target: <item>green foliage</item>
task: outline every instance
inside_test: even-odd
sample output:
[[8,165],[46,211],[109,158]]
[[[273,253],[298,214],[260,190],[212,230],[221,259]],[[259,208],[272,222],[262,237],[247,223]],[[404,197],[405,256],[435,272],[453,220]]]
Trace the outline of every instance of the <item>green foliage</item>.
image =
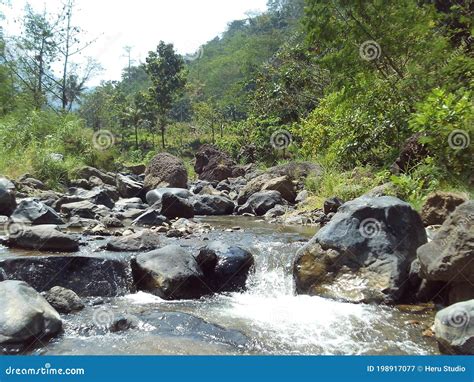
[[150,51],[146,60],[146,64],[145,69],[150,78],[152,84],[149,90],[149,94],[150,102],[153,106],[161,131],[163,150],[165,147],[165,132],[166,120],[168,113],[172,110],[173,102],[181,92],[186,84],[186,78],[183,73],[184,65],[183,59],[178,55],[175,52],[172,44],[166,44],[161,40],[155,52]]
[[360,86],[365,86],[366,91],[358,94],[348,99],[345,91],[331,93],[321,101],[320,105],[313,112],[306,121],[299,126],[298,134],[301,139],[302,151],[305,156],[309,158],[325,155],[332,161],[341,165],[345,168],[352,168],[358,165],[371,165],[380,166],[387,165],[397,154],[400,147],[409,134],[406,121],[408,117],[406,104],[392,95],[390,87],[373,77],[373,82],[360,82]]
[[[58,188],[60,184],[64,184],[73,170],[83,165],[89,165],[104,168],[110,167],[112,157],[110,152],[98,151],[93,144],[92,131],[84,128],[82,120],[71,114],[59,115],[53,112],[32,110],[28,112],[21,110],[21,112],[12,113],[0,120],[0,173],[14,177],[18,176],[24,173],[29,173],[53,187]],[[53,154],[61,154],[64,159],[60,160],[54,159]]]
[[473,166],[472,162],[473,154],[471,140],[474,130],[474,106],[471,91],[460,91],[456,93],[447,92],[441,89],[434,89],[427,97],[425,101],[419,104],[416,113],[410,118],[410,127],[413,132],[419,132],[423,134],[421,142],[425,144],[437,167],[444,170],[444,177],[465,176],[472,174]]
[[322,175],[315,178],[311,177],[307,179],[305,187],[313,195],[309,204],[309,209],[316,208],[322,208],[325,199],[336,196],[346,201],[359,197],[366,193],[372,189],[385,183],[389,177],[388,171],[382,171],[378,172],[372,167],[357,167],[350,171],[344,172],[341,168],[328,163],[324,167]]

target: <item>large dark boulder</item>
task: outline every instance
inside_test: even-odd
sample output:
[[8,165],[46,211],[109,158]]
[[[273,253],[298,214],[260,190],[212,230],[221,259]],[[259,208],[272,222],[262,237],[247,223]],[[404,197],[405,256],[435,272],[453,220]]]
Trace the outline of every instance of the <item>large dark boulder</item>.
[[135,180],[131,177],[120,174],[118,174],[116,178],[116,182],[117,188],[121,198],[132,198],[140,195],[144,187],[143,183],[139,182]]
[[201,249],[199,253],[196,257],[197,262],[203,271],[206,285],[214,292],[218,293],[225,292],[232,292],[245,289],[247,278],[251,269],[254,264],[254,259],[251,253],[237,246],[231,246],[222,242],[213,242]]
[[54,209],[46,205],[41,202],[36,201],[32,199],[26,199],[21,201],[11,216],[12,221],[19,223],[23,223],[35,225],[51,224],[56,225],[64,224],[64,222]]
[[25,256],[16,258],[9,258],[0,260],[0,278],[20,280],[24,281],[40,292],[47,291],[55,286],[60,286],[71,290],[81,297],[94,296],[111,297],[124,295],[133,291],[133,280],[129,263],[121,260],[96,257],[68,256]]
[[415,166],[419,163],[425,158],[429,155],[428,151],[425,145],[421,143],[422,133],[416,133],[405,141],[401,150],[399,156],[391,166],[391,171],[396,174],[404,173]]
[[474,355],[474,300],[464,301],[450,306],[438,312],[435,318],[434,330],[439,346],[441,353],[456,355]]
[[456,288],[457,284],[465,285],[465,283],[471,283],[464,290],[463,299],[469,299],[474,298],[474,289],[472,285],[474,282],[474,233],[473,229],[474,213],[474,201],[468,201],[457,207],[434,236],[432,241],[418,248],[417,254],[420,265],[422,278],[431,281],[441,281],[449,284],[450,289]]
[[12,214],[16,207],[15,191],[15,187],[13,183],[6,178],[0,177],[0,215],[9,216]]
[[9,247],[16,248],[29,249],[41,251],[66,252],[74,252],[79,250],[79,241],[76,236],[64,233],[58,230],[56,226],[48,225],[38,225],[40,226],[26,227],[20,227],[9,235],[3,243]]
[[210,216],[227,215],[231,215],[233,212],[235,207],[235,203],[231,200],[225,196],[213,195],[197,195],[192,198],[192,204],[196,215]]
[[151,161],[146,169],[144,187],[150,190],[153,189],[166,187],[187,188],[188,177],[186,168],[182,160],[168,153],[158,153]]
[[249,198],[245,204],[238,209],[238,214],[250,213],[258,216],[262,216],[277,205],[282,205],[286,204],[286,202],[278,191],[263,191],[254,194]]
[[204,276],[196,260],[190,250],[176,245],[172,245],[144,254],[138,255],[132,263],[134,278],[137,284],[138,289],[148,291],[168,300],[199,298],[210,292],[202,280]]
[[62,328],[62,322],[58,313],[40,294],[27,284],[21,281],[13,280],[0,282],[0,352],[7,351],[9,346],[16,345],[26,346],[36,344],[40,344],[42,339],[47,339],[59,333]]
[[156,202],[151,208],[159,213],[164,216],[171,219],[176,218],[190,218],[194,217],[194,210],[192,205],[190,201],[170,193],[164,193],[159,201]]
[[146,200],[147,202],[150,206],[156,203],[161,201],[162,196],[165,194],[171,194],[177,196],[181,198],[186,199],[190,198],[192,195],[192,193],[186,189],[180,188],[160,188],[153,190],[149,191],[146,195]]
[[235,165],[234,161],[225,153],[213,145],[205,144],[198,150],[195,156],[195,164],[194,168],[199,177],[199,179],[213,182],[214,181],[219,182],[233,176],[233,169]]
[[420,216],[408,204],[394,197],[381,197],[377,198],[361,197],[341,206],[330,222],[317,233],[309,243],[299,250],[295,259],[293,271],[297,292],[301,294],[320,295],[331,298],[354,302],[394,303],[401,299],[407,287],[410,267],[416,256],[416,249],[427,241],[427,237]]
[[429,195],[422,208],[421,214],[423,222],[426,226],[437,225],[441,225],[456,208],[458,206],[466,202],[466,198],[458,194],[446,192],[439,192],[439,191]]

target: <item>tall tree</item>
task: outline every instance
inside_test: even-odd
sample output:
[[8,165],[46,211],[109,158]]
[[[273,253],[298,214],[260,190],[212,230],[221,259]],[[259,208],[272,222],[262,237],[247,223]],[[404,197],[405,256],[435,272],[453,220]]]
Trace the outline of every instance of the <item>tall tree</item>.
[[60,16],[55,16],[51,17],[46,11],[39,13],[34,10],[28,3],[25,8],[25,13],[22,24],[22,31],[20,36],[11,39],[11,43],[6,46],[2,51],[2,59],[8,66],[18,79],[23,89],[28,92],[33,100],[34,106],[39,109],[46,103],[48,93],[55,95],[54,84],[55,80],[50,68],[57,58],[57,35],[59,31]]
[[184,74],[184,61],[181,56],[176,53],[172,44],[166,44],[161,40],[155,51],[150,51],[146,60],[146,70],[150,78],[152,85],[149,90],[150,97],[155,104],[154,106],[157,122],[161,132],[162,148],[166,149],[165,138],[165,130],[167,122],[167,117],[176,99],[181,93],[186,83],[186,78]]
[[85,84],[93,74],[100,70],[100,66],[95,60],[89,59],[81,71],[81,66],[77,64],[71,65],[72,59],[79,54],[96,41],[94,40],[82,43],[79,36],[85,32],[80,27],[73,24],[73,16],[75,9],[75,0],[67,0],[64,6],[63,12],[64,14],[63,21],[58,49],[62,58],[62,71],[61,80],[58,82],[60,94],[60,99],[63,110],[72,109],[72,104],[77,98],[84,88]]

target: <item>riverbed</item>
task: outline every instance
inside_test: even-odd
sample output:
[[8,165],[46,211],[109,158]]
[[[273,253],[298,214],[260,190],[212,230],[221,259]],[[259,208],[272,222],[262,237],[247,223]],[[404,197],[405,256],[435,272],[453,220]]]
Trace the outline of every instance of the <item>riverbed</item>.
[[[243,292],[222,294],[197,300],[167,301],[153,295],[142,292],[114,298],[87,298],[85,310],[74,314],[62,315],[64,330],[63,334],[31,352],[35,354],[62,355],[123,354],[209,354],[230,355],[234,354],[349,355],[355,354],[368,355],[425,355],[438,353],[435,339],[421,335],[433,322],[434,312],[429,309],[401,309],[397,307],[345,303],[317,297],[295,295],[292,273],[292,263],[297,250],[315,234],[316,227],[278,226],[255,218],[239,217],[205,217],[197,220],[211,225],[214,229],[207,234],[187,239],[166,239],[169,243],[176,242],[193,247],[199,247],[212,240],[221,240],[247,249],[255,256],[255,269],[247,281],[247,289]],[[99,249],[103,240],[89,240],[77,255],[129,258],[131,253],[109,253]],[[0,256],[13,256],[32,255],[32,251],[13,251],[1,246]],[[112,332],[108,329],[115,321],[117,329]],[[239,230],[230,230],[238,226]]]

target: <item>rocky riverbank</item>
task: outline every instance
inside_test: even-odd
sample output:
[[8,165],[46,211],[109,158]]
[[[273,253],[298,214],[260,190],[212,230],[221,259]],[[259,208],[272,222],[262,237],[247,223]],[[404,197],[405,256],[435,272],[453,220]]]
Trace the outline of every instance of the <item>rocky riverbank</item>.
[[[189,182],[183,161],[168,154],[158,154],[148,166],[135,166],[116,173],[107,173],[91,167],[82,168],[64,193],[49,190],[38,180],[26,175],[16,180],[0,178],[0,220],[6,231],[1,243],[8,248],[0,258],[0,305],[8,308],[0,310],[0,344],[4,352],[24,352],[45,344],[50,339],[62,335],[62,317],[76,314],[96,298],[117,298],[145,292],[167,301],[196,300],[245,291],[255,270],[256,259],[250,248],[228,238],[241,231],[241,227],[232,225],[225,229],[226,241],[213,236],[214,226],[198,221],[200,216],[226,216],[232,221],[231,215],[250,216],[266,221],[277,233],[282,224],[309,225],[318,233],[293,255],[289,272],[294,279],[296,293],[351,303],[390,306],[435,303],[439,310],[433,328],[443,353],[473,354],[474,281],[472,277],[474,249],[473,227],[474,203],[456,194],[437,193],[428,199],[420,215],[408,204],[392,196],[370,194],[345,203],[336,197],[327,200],[322,210],[301,212],[297,207],[307,198],[303,180],[321,175],[321,167],[310,163],[290,163],[262,171],[250,166],[238,166],[225,154],[210,146],[204,146],[196,156],[196,171],[200,180]],[[134,321],[121,318],[107,324],[106,331],[138,330]],[[221,333],[220,337],[239,336],[238,332]],[[190,315],[187,319],[197,323],[199,319]],[[236,342],[247,343],[244,335]]]

